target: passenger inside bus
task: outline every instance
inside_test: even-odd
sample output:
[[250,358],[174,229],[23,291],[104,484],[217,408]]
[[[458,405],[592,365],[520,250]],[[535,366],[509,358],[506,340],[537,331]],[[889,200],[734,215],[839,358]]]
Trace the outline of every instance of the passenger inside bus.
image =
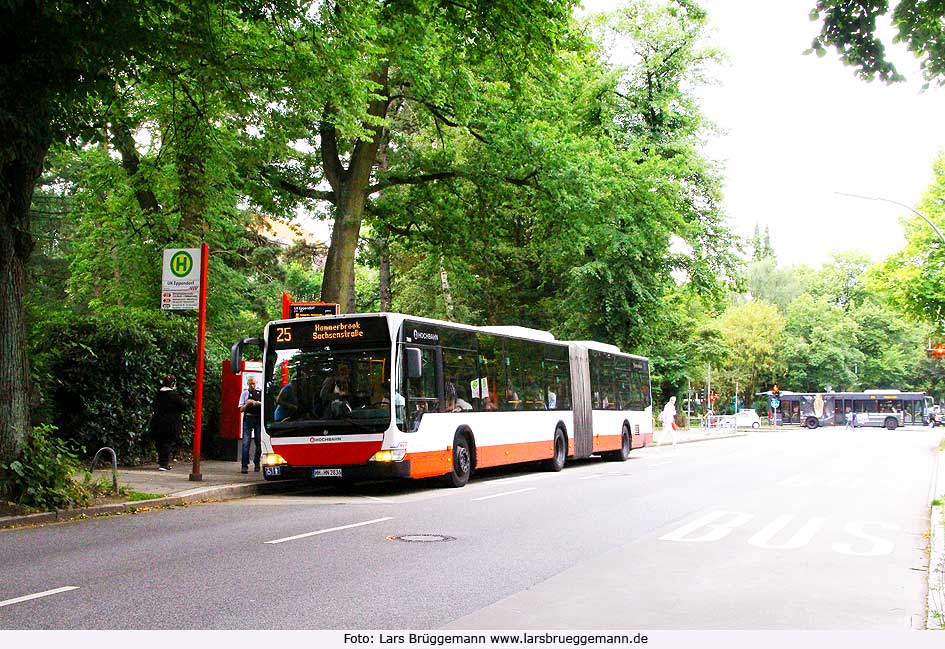
[[350,368],[345,364],[338,364],[335,373],[325,379],[319,392],[318,402],[315,407],[315,415],[321,417],[331,417],[338,418],[343,416],[347,412],[351,412],[352,407],[349,401],[350,391]]
[[292,418],[298,414],[298,399],[296,393],[294,381],[290,381],[281,388],[276,400],[276,405],[274,413],[274,419],[278,422]]

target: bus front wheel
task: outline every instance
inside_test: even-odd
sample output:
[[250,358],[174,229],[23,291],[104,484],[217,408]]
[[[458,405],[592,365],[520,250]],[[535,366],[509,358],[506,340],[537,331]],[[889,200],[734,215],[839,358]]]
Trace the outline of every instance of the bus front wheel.
[[891,431],[896,429],[898,425],[898,421],[893,417],[887,417],[884,422],[884,425],[886,429]]
[[567,448],[566,440],[563,432],[560,427],[555,430],[554,445],[554,453],[551,459],[546,461],[546,466],[549,471],[558,472],[562,470],[566,462]]
[[807,428],[812,430],[818,428],[819,424],[818,420],[813,417],[808,417],[805,422]]
[[446,476],[446,482],[448,486],[457,488],[466,485],[470,477],[472,469],[472,456],[468,440],[466,436],[458,433],[454,438],[452,453],[452,470]]

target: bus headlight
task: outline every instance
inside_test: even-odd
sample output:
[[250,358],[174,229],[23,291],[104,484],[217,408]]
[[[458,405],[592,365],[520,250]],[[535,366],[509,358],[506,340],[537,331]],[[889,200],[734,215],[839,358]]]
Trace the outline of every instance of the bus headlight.
[[287,464],[286,460],[279,454],[273,453],[266,453],[263,459],[263,463],[267,466],[271,466]]
[[399,462],[404,459],[406,452],[406,448],[399,448],[391,450],[382,450],[377,452],[371,457],[370,461],[379,462]]

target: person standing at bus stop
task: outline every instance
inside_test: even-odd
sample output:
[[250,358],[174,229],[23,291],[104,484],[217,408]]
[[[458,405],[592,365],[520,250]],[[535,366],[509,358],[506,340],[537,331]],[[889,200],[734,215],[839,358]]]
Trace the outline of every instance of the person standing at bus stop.
[[254,461],[254,472],[260,471],[261,449],[261,391],[256,386],[256,381],[255,377],[248,377],[247,382],[247,387],[241,394],[239,404],[239,411],[243,413],[241,449],[241,473],[248,473],[250,442],[255,442]]
[[159,471],[170,471],[170,457],[182,430],[182,414],[186,409],[187,405],[183,398],[176,392],[176,379],[174,375],[166,375],[162,380],[162,385],[155,397],[152,417],[150,423],[150,432],[157,447]]

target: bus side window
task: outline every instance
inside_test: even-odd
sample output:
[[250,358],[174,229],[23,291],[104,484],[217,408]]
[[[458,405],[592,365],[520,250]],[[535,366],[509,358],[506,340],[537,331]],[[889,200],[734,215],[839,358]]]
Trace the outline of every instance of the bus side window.
[[473,388],[477,385],[476,364],[475,353],[469,350],[449,349],[444,347],[442,356],[445,378],[444,390],[445,412],[458,412],[471,410],[473,406]]

